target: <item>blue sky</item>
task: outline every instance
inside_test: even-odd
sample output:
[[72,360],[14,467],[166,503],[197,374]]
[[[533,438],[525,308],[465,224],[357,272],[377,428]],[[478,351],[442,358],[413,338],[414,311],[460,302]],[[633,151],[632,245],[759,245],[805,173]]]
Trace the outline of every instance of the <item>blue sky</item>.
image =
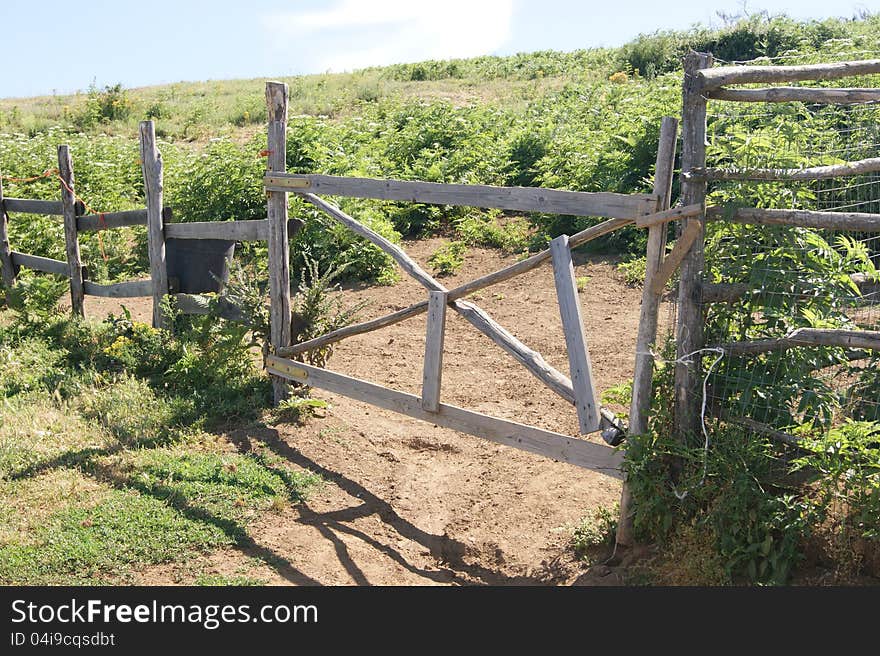
[[[622,44],[638,34],[663,29],[684,29],[694,24],[721,25],[718,12],[737,13],[743,10],[742,0],[715,0],[706,4],[673,0],[562,1],[558,0],[150,0],[3,0],[0,4],[2,59],[0,65],[0,98],[71,92],[87,88],[94,80],[98,86],[118,83],[131,87],[188,80],[264,77],[346,70],[389,63],[554,49],[562,50]],[[745,5],[749,14],[764,10],[800,18],[850,17],[862,11],[880,12],[880,0],[756,0]]]

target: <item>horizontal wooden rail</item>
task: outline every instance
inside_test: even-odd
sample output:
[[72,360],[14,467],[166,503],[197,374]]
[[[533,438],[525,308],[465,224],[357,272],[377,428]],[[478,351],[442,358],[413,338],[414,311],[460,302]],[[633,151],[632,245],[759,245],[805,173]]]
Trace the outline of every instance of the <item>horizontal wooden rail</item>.
[[638,217],[635,222],[636,226],[642,228],[648,228],[673,221],[700,216],[704,212],[704,208],[703,204],[694,204],[686,206],[670,208],[666,210],[642,217]]
[[704,92],[730,84],[775,83],[814,80],[829,80],[855,76],[880,73],[880,59],[794,66],[728,66],[704,69],[699,71]]
[[57,260],[40,256],[11,251],[10,255],[14,266],[19,267],[25,267],[33,270],[60,275],[65,277],[69,276],[69,267],[66,261]]
[[446,205],[475,207],[569,215],[620,218],[633,218],[656,211],[657,196],[643,194],[622,194],[607,192],[584,192],[526,187],[502,187],[483,185],[445,184],[428,182],[339,177],[322,175],[303,175],[269,172],[263,181],[267,190],[328,195]]
[[785,225],[817,229],[870,232],[880,232],[880,214],[799,210],[740,208],[728,211],[725,207],[707,207],[706,215],[708,219],[759,225]]
[[709,91],[706,95],[711,99],[741,102],[800,102],[818,104],[851,104],[875,102],[880,100],[880,89],[872,88],[827,88],[805,87],[772,87],[768,88],[738,89],[719,88]]
[[720,180],[724,181],[745,180],[772,181],[806,181],[828,179],[846,176],[880,172],[880,157],[861,160],[832,165],[795,169],[759,168],[734,169],[730,168],[714,168],[696,169],[683,173],[683,177],[687,180]]
[[[218,221],[179,223],[165,223],[164,232],[166,238],[183,239],[215,239],[237,241],[268,241],[269,224],[267,219],[257,220]],[[297,233],[303,223],[300,219],[288,219],[288,233],[292,235]]]
[[728,355],[753,355],[782,350],[787,350],[792,347],[813,346],[841,347],[852,349],[859,349],[880,350],[880,331],[800,328],[791,332],[786,337],[735,342],[719,345]]
[[93,296],[115,298],[122,298],[143,297],[152,296],[152,281],[148,279],[146,280],[133,280],[110,284],[98,284],[87,280],[83,282],[84,288],[84,294]]
[[701,301],[704,303],[720,303],[737,301],[747,294],[753,287],[747,283],[704,283],[701,288]]
[[[63,215],[63,209],[61,201],[54,201],[23,199],[4,197],[2,201],[5,208],[8,213],[22,213],[44,215]],[[83,209],[81,201],[76,203],[77,211],[82,213]]]
[[315,387],[431,423],[546,457],[603,473],[616,478],[622,478],[621,468],[622,455],[610,447],[565,435],[441,403],[436,413],[423,410],[419,397],[331,371],[270,355],[267,359],[267,369],[269,373],[303,384]]
[[[116,212],[112,212],[79,216],[77,220],[77,230],[82,231],[94,231],[147,225],[147,209],[136,209]],[[162,209],[163,222],[170,222],[173,217],[173,210],[169,206]]]
[[[703,303],[717,303],[738,301],[752,289],[761,294],[762,290],[747,283],[707,283],[702,286],[701,299]],[[874,294],[880,291],[880,282],[862,273],[856,273],[849,276],[858,287],[862,295]],[[810,298],[814,297],[808,289],[802,292],[780,291],[775,293],[784,294],[792,298]]]
[[143,209],[122,211],[99,214],[85,215],[77,218],[77,231],[96,231],[134,226],[145,226],[147,223],[147,211]]

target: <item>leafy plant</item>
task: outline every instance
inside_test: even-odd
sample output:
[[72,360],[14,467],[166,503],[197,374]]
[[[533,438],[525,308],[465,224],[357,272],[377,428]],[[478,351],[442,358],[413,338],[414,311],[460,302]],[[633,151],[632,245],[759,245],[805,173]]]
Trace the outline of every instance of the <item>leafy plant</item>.
[[467,246],[463,242],[457,241],[452,241],[436,250],[429,258],[428,262],[436,273],[440,276],[452,275],[458,271],[464,263],[464,257],[467,251]]

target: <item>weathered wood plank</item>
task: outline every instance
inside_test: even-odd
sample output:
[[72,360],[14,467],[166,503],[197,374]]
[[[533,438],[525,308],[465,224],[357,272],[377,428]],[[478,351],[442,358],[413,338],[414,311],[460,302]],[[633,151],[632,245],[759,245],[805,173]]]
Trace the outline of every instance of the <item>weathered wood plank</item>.
[[[289,346],[291,338],[291,325],[288,220],[288,195],[284,189],[267,191],[268,244],[270,295],[270,340],[273,351]],[[289,91],[287,84],[271,81],[265,87],[268,116],[267,130],[268,138],[268,148],[267,169],[274,173],[286,171],[286,132],[287,128]],[[276,405],[288,397],[289,388],[283,378],[272,378],[274,401]]]
[[426,311],[428,307],[428,301],[423,301],[393,313],[371,320],[357,324],[353,324],[301,343],[277,349],[276,354],[283,357],[289,357],[312,350],[318,349],[346,338],[352,336],[369,332],[398,323]]
[[726,181],[737,180],[796,181],[806,181],[828,179],[846,176],[880,172],[880,158],[870,158],[861,160],[832,165],[796,169],[754,168],[737,169],[725,168],[711,168],[691,170],[682,174],[684,178],[689,179],[722,180]]
[[80,216],[77,219],[77,227],[79,231],[96,231],[126,227],[147,225],[147,209],[137,209],[135,210],[130,210]]
[[[239,241],[267,241],[269,233],[269,224],[267,219],[257,220],[217,221],[178,223],[165,223],[165,238],[186,239],[215,239]],[[293,218],[288,220],[288,237],[293,236],[300,230],[304,223],[301,219]]]
[[880,59],[793,66],[728,66],[706,69],[698,72],[704,90],[713,90],[730,84],[775,83],[814,80],[831,80],[854,76],[880,73]]
[[164,328],[166,321],[161,305],[162,298],[169,292],[165,250],[163,204],[163,160],[156,143],[155,128],[153,121],[141,121],[139,128],[139,141],[145,188],[147,219],[147,231],[151,278],[153,286],[153,310],[152,317],[153,327]]
[[569,363],[570,373],[581,434],[588,434],[600,428],[599,404],[584,328],[572,259],[567,236],[563,235],[552,240],[550,248],[554,267],[554,279]]
[[679,207],[668,209],[649,215],[642,217],[638,217],[635,222],[637,227],[644,227],[648,228],[656,226],[662,226],[671,221],[697,217],[704,213],[704,208],[700,203],[687,206]]
[[146,280],[134,280],[108,284],[99,284],[86,280],[84,282],[84,294],[92,296],[115,298],[121,298],[144,297],[152,296],[152,281],[148,279]]
[[656,295],[661,295],[667,283],[702,233],[703,227],[699,222],[693,221],[687,226],[682,234],[676,241],[671,252],[666,256],[651,282],[651,291]]
[[239,241],[253,241],[268,240],[269,226],[268,220],[243,220],[241,221],[219,221],[180,223],[166,223],[165,228],[165,237],[179,239],[217,239]]
[[584,192],[526,187],[501,187],[485,185],[447,184],[429,182],[340,177],[323,175],[280,174],[272,171],[266,175],[264,183],[267,190],[401,201],[458,206],[464,206],[544,213],[619,218],[632,218],[653,211],[657,201],[654,196],[641,194],[622,194],[607,192]]
[[[551,259],[551,252],[549,248],[545,250],[490,274],[486,275],[464,284],[449,291],[450,300],[456,300],[479,290],[504,281],[534,269]],[[624,219],[616,218],[610,219],[585,229],[569,237],[569,247],[573,249],[597,238],[634,223],[634,218]],[[654,212],[656,206],[649,211]]]
[[817,346],[840,347],[852,349],[859,349],[880,350],[880,331],[836,329],[823,329],[801,328],[793,331],[784,337],[734,342],[719,345],[728,355],[753,355],[782,350],[802,346]]
[[866,232],[880,232],[880,215],[876,214],[852,212],[837,212],[802,210],[743,208],[728,209],[723,207],[714,206],[706,209],[706,218],[710,220],[720,220],[737,223],[761,225],[786,225],[817,229]]
[[428,412],[438,412],[441,387],[443,353],[445,332],[447,293],[440,291],[429,291],[427,322],[421,403],[423,409]]
[[[656,340],[660,303],[660,296],[653,293],[652,286],[666,249],[667,225],[663,223],[649,227],[646,251],[646,274],[643,286],[635,354],[635,361],[628,431],[629,435],[642,435],[648,432],[648,418],[652,397],[653,366],[655,362],[650,351]],[[671,117],[664,117],[661,124],[656,160],[653,191],[660,198],[659,209],[664,210],[671,204],[671,198],[678,129],[678,120]],[[633,528],[633,501],[629,485],[625,480],[621,491],[619,523],[616,533],[617,545],[630,546],[634,543]]]
[[267,369],[271,374],[331,392],[431,423],[498,443],[620,478],[621,455],[612,448],[561,434],[441,403],[436,413],[424,411],[419,397],[331,371],[270,355],[267,359]]
[[69,274],[69,267],[67,262],[34,255],[11,251],[10,253],[13,267],[24,267],[35,270],[67,277]]
[[63,212],[66,257],[68,263],[71,300],[71,307],[73,314],[84,317],[83,268],[78,240],[76,198],[74,191],[74,172],[68,145],[59,145],[57,152]]
[[50,216],[54,215],[59,216],[63,216],[63,205],[61,201],[53,201],[10,198],[4,198],[4,204],[7,212],[12,213],[20,213],[44,215]]
[[334,205],[312,194],[304,194],[303,198],[317,207],[344,225],[355,233],[371,242],[393,258],[404,271],[419,282],[429,290],[434,291],[448,291],[438,283],[400,248],[387,239],[353,218]]
[[[703,233],[701,229],[681,265],[678,293],[678,319],[676,327],[675,406],[674,432],[677,439],[685,444],[688,436],[700,431],[700,408],[699,381],[703,369],[700,355],[689,356],[703,346],[703,319],[700,292],[705,263],[703,248]],[[691,52],[685,58],[682,103],[682,146],[681,169],[686,170],[706,166],[706,144],[707,102],[704,92],[705,76],[714,62],[711,54]],[[682,205],[705,204],[707,186],[705,181],[685,181],[681,183]],[[703,222],[697,218],[683,220],[682,227],[684,232],[692,222],[702,226]]]
[[746,283],[714,283],[710,284],[703,284],[702,295],[702,299],[704,303],[712,303],[733,302],[742,298],[752,287]]
[[15,283],[15,268],[12,261],[10,244],[8,236],[8,217],[6,209],[2,183],[2,175],[0,175],[0,274],[2,274],[2,283],[8,289],[12,288]]
[[880,100],[880,89],[872,88],[824,88],[802,87],[773,87],[769,88],[735,89],[720,88],[709,91],[707,95],[710,99],[740,102],[801,102],[815,104],[853,104],[875,102]]

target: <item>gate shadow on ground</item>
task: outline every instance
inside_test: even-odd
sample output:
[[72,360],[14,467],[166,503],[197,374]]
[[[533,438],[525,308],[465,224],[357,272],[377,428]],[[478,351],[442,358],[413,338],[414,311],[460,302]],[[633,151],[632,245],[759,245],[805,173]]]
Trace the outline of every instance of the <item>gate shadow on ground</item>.
[[[312,460],[282,439],[277,430],[264,424],[254,424],[225,435],[242,454],[252,451],[252,440],[266,447],[289,462],[319,475],[329,483],[335,485],[360,503],[355,506],[323,513],[312,510],[306,501],[296,505],[301,512],[299,523],[316,528],[333,545],[340,563],[358,585],[372,584],[352,557],[345,543],[338,534],[344,534],[357,538],[414,574],[437,583],[504,585],[551,585],[557,583],[561,575],[550,566],[531,575],[514,575],[465,561],[469,548],[466,544],[447,535],[438,535],[427,532],[399,515],[390,504],[357,482]],[[374,515],[404,538],[422,545],[437,562],[437,570],[428,570],[410,563],[401,552],[350,525],[355,519]]]

